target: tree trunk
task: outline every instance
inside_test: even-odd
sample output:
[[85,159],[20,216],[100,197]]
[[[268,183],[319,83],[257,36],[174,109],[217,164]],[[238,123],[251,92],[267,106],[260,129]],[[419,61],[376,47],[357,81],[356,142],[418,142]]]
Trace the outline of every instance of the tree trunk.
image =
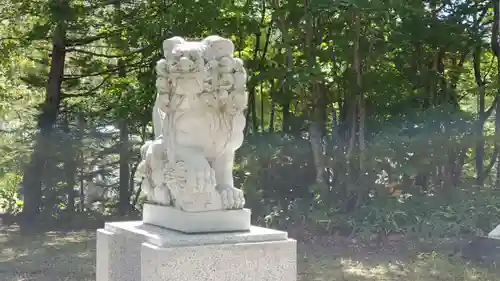
[[76,185],[76,180],[77,166],[76,153],[74,143],[74,141],[71,137],[69,122],[67,114],[65,114],[64,118],[63,127],[63,131],[66,136],[65,151],[65,159],[64,168],[66,183],[66,191],[67,201],[66,212],[71,213],[75,211],[75,193],[74,188]]
[[287,103],[282,104],[282,130],[284,133],[288,133],[291,132],[291,124],[292,114],[290,110],[290,104],[289,102]]
[[130,208],[130,168],[129,137],[129,132],[128,125],[126,119],[119,120],[120,140],[119,167],[119,204],[118,211],[121,216],[125,215],[129,212]]
[[85,117],[81,111],[78,115],[77,126],[78,124],[77,134],[78,134],[77,138],[78,146],[78,161],[77,165],[79,168],[79,181],[80,189],[79,196],[80,204],[79,208],[82,213],[85,209],[85,204],[84,179],[84,167],[85,169],[84,160],[84,153],[82,147],[82,143],[85,133]]
[[[244,135],[246,135],[250,132],[255,135],[256,129],[256,124],[255,120],[256,116],[255,101],[255,87],[251,87],[249,90],[248,101],[248,106],[246,116],[246,124],[244,130]],[[249,128],[253,128],[250,131]]]
[[[351,67],[352,79],[353,83],[352,92],[352,98],[347,104],[350,111],[350,120],[348,119],[350,126],[350,132],[347,153],[348,170],[347,171],[349,179],[348,190],[350,194],[346,209],[349,211],[359,207],[366,195],[366,189],[363,188],[365,180],[365,152],[366,148],[365,139],[365,107],[364,96],[362,88],[360,42],[361,24],[361,17],[359,8],[354,8],[352,15],[352,26],[354,34],[353,51],[353,61]],[[357,159],[355,156],[355,150],[357,146],[359,153]],[[346,96],[346,101],[349,99]]]
[[480,185],[482,185],[483,180],[482,176],[484,168],[484,124],[483,117],[485,113],[485,95],[484,82],[482,78],[480,67],[481,46],[477,46],[474,52],[473,59],[474,72],[475,80],[479,90],[478,101],[478,119],[476,125],[476,138],[475,151],[476,157],[475,162],[476,166],[477,182]]
[[[128,118],[124,116],[119,121],[120,140],[119,163],[119,197],[118,212],[121,217],[129,213],[131,209],[130,198],[131,200],[130,173],[130,160],[129,135]],[[123,59],[119,59],[118,64],[118,77],[125,78],[127,74],[126,63]],[[117,42],[119,51],[127,54],[128,52],[125,40],[120,37]],[[117,1],[115,5],[119,23],[121,24],[123,16],[121,9],[121,1]],[[123,96],[125,93],[121,92]]]
[[[291,81],[288,81],[293,70],[293,51],[291,43],[289,31],[289,27],[287,21],[287,13],[276,16],[276,21],[281,32],[282,36],[282,42],[284,47],[285,53],[285,57],[286,73],[284,81],[277,81],[281,86],[279,87],[280,93],[287,101],[281,102],[282,110],[282,130],[285,134],[291,132],[292,120],[292,115],[290,109],[291,99],[289,99],[291,92],[289,85]],[[281,9],[284,7],[280,7],[280,1],[277,0],[272,2],[275,10]]]
[[264,133],[265,129],[264,131],[265,126],[264,117],[265,104],[263,92],[263,83],[261,83],[260,88],[260,108],[261,112],[260,121],[260,127],[261,133]]
[[270,94],[270,98],[271,108],[270,113],[269,126],[268,130],[270,133],[274,132],[274,128],[276,104],[274,100],[273,95],[275,92],[276,88],[274,79],[273,79],[269,81],[271,86]]
[[[500,114],[498,114],[500,111],[500,52],[500,48],[498,40],[499,31],[500,11],[500,4],[498,0],[493,0],[493,10],[494,14],[492,31],[491,40],[491,48],[497,59],[497,91],[496,100],[495,129],[495,150],[497,154],[500,147],[499,141],[500,135]],[[492,163],[497,160],[498,157],[494,157]]]
[[365,104],[364,93],[362,89],[362,84],[360,50],[359,51],[360,43],[360,34],[361,30],[360,17],[360,11],[356,8],[354,12],[354,26],[355,32],[354,49],[354,53],[353,66],[356,78],[356,95],[358,96],[359,122],[359,133],[358,137],[359,141],[359,148],[360,152],[359,159],[360,175],[364,175],[365,165],[365,152],[366,148],[365,135]]
[[[310,141],[316,172],[316,184],[323,185],[326,183],[326,178],[325,174],[326,168],[324,162],[323,140],[325,103],[323,92],[318,81],[313,80],[310,84],[312,104],[312,114],[313,114],[309,130],[310,134]],[[306,17],[305,46],[305,54],[307,57],[309,68],[312,70],[316,68],[316,60],[314,40],[313,16],[310,10],[310,0],[304,0],[304,5]]]
[[[24,172],[23,183],[25,194],[24,199],[25,199],[22,212],[23,217],[21,227],[25,229],[33,224],[40,211],[41,206],[42,184],[42,176],[45,170],[47,156],[45,152],[51,150],[46,148],[51,145],[51,137],[54,126],[56,123],[59,111],[61,92],[61,85],[63,80],[66,52],[66,28],[64,20],[60,20],[55,27],[52,37],[52,44],[51,63],[47,82],[46,93],[46,98],[41,107],[41,113],[38,119],[38,126],[39,132],[36,138],[33,153],[32,151],[31,159]],[[67,6],[67,1],[63,1],[60,5]]]

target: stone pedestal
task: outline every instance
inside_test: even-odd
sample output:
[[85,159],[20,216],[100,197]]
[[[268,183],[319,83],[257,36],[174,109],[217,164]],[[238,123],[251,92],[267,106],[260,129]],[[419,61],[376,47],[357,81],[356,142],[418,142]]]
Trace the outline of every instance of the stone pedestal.
[[104,229],[99,229],[97,235],[97,281],[165,281],[169,280],[186,281],[296,281],[296,241],[288,238],[287,232],[252,226],[248,232],[240,232],[193,234],[187,234],[143,223],[142,221],[119,222],[106,223]]
[[249,231],[251,227],[251,212],[249,209],[227,210],[222,210],[199,212],[186,212],[173,207],[145,203],[143,206],[143,221],[146,223],[169,229],[180,231],[186,233],[201,233],[218,232],[241,231]]
[[488,235],[489,238],[496,239],[500,239],[500,225],[497,225]]

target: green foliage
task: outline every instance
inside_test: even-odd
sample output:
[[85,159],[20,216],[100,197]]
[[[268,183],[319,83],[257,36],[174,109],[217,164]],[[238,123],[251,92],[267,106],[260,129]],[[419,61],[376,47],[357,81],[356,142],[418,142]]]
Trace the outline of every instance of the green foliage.
[[8,173],[0,177],[0,212],[4,212],[10,214],[16,214],[21,210],[23,203],[19,198],[19,189],[20,183],[22,178],[18,175],[12,173]]
[[[327,231],[368,237],[398,233],[423,237],[456,235],[488,231],[496,221],[500,199],[495,192],[500,184],[497,159],[498,137],[495,132],[499,122],[488,108],[495,105],[499,85],[495,54],[490,49],[492,14],[490,1],[450,1],[446,2],[405,0],[391,1],[224,1],[38,1],[0,0],[0,7],[0,106],[0,184],[4,207],[13,212],[18,210],[17,193],[21,176],[29,177],[26,166],[40,154],[43,175],[38,186],[27,191],[39,191],[40,209],[45,217],[60,217],[85,210],[86,188],[92,184],[104,187],[111,195],[103,199],[106,212],[115,212],[121,204],[115,194],[125,190],[133,202],[138,184],[133,174],[139,158],[139,146],[151,136],[151,108],[156,95],[154,64],[160,58],[162,40],[173,35],[195,38],[217,33],[235,41],[235,55],[245,60],[248,71],[249,106],[246,142],[238,152],[235,170],[237,185],[245,190],[248,207],[252,209],[258,223],[279,227],[302,225]],[[46,91],[54,53],[53,46],[57,31],[64,33],[64,73],[59,94]],[[51,131],[42,147],[35,150],[41,126],[36,121],[49,95],[60,99]],[[390,184],[397,184],[401,195],[386,191]],[[312,133],[316,125],[322,133],[316,140]],[[481,51],[477,59],[470,54]],[[484,109],[479,108],[484,98]]]
[[[442,109],[436,109],[407,115],[399,120],[394,118],[382,128],[373,127],[374,132],[368,151],[371,183],[365,183],[364,189],[370,191],[370,196],[359,209],[352,212],[345,212],[345,197],[339,189],[342,183],[346,183],[348,175],[340,174],[341,169],[336,169],[337,176],[335,189],[324,192],[329,187],[314,184],[314,170],[311,161],[309,143],[299,138],[269,134],[260,135],[256,138],[250,138],[239,152],[239,164],[236,170],[242,186],[245,190],[249,203],[260,223],[273,227],[283,228],[298,225],[330,232],[338,232],[367,239],[380,235],[402,234],[424,239],[428,238],[458,236],[466,234],[486,234],[497,224],[500,210],[500,195],[493,185],[475,186],[472,175],[465,170],[464,177],[471,180],[461,180],[460,186],[454,186],[452,190],[427,190],[408,178],[416,173],[425,171],[432,173],[436,166],[442,165],[450,158],[449,154],[471,146],[475,140],[471,136],[470,127],[473,122],[467,113],[448,114]],[[384,187],[390,180],[403,178],[402,194],[394,197]],[[333,168],[346,165],[333,160]],[[450,131],[442,132],[443,127]]]
[[415,198],[404,195],[397,197],[376,198],[372,205],[363,207],[358,214],[348,216],[346,223],[354,233],[366,238],[371,237],[375,234],[391,234],[396,233],[408,235],[423,239],[429,238],[458,236],[466,234],[485,235],[498,224],[497,218],[500,211],[500,201],[498,197],[498,192],[492,192],[489,188],[482,191],[478,190],[473,192],[468,187],[454,193],[454,200],[444,200],[438,197]]

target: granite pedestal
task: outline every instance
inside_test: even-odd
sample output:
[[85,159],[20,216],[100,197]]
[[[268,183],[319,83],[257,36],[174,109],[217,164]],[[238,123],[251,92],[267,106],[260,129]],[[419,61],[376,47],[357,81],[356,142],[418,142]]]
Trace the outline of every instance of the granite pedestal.
[[97,281],[222,281],[296,281],[296,241],[289,238],[286,232],[253,226],[246,232],[208,233],[188,234],[155,226],[138,221],[106,223],[104,228],[97,231]]
[[500,239],[500,225],[497,225],[488,235],[489,238],[496,239]]
[[186,233],[201,233],[218,232],[241,231],[249,231],[251,227],[251,212],[249,209],[227,210],[222,210],[199,212],[186,212],[173,207],[145,203],[143,206],[143,221],[148,224],[179,231]]

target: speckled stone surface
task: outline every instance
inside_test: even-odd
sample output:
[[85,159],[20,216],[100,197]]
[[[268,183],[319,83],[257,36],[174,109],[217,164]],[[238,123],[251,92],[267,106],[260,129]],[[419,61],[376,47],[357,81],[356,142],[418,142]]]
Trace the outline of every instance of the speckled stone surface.
[[497,225],[488,235],[489,238],[498,239],[500,239],[500,225]]
[[140,254],[142,241],[137,241],[136,239],[108,231],[104,229],[99,229],[97,232],[96,263],[96,281],[136,281],[140,280],[141,269],[138,265],[141,261]]
[[291,239],[267,242],[229,244],[163,248],[146,243],[142,244],[142,281],[165,281],[169,280],[182,281],[295,281],[297,273],[296,241]]
[[214,244],[243,243],[253,242],[274,241],[286,240],[288,236],[287,232],[254,226],[251,226],[250,231],[246,232],[207,233],[187,234],[143,223],[142,221],[129,221],[125,222],[111,222],[105,224],[105,230],[115,233],[119,233],[154,245],[162,247],[207,245]]
[[141,221],[107,222],[104,229],[98,230],[97,241],[97,281],[164,281],[168,280],[183,281],[193,281],[204,280],[223,281],[227,280],[236,281],[268,281],[296,281],[296,241],[288,238],[287,232],[252,226],[250,231],[246,232],[187,234],[146,224]]
[[225,232],[230,231],[248,231],[251,226],[251,212],[249,209],[229,210],[221,210],[201,212],[186,212],[173,207],[150,204],[143,204],[143,222],[154,225],[187,233]]

